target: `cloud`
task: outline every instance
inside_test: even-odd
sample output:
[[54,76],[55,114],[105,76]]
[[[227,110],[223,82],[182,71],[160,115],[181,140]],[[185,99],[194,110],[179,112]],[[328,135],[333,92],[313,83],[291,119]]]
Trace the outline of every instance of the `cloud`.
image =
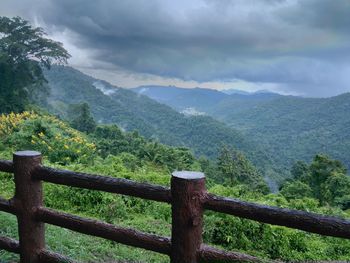
[[315,96],[327,96],[349,91],[350,41],[350,1],[316,0],[234,0],[195,0],[191,1],[151,0],[98,0],[94,1],[78,0],[55,0],[4,1],[0,4],[1,13],[13,15],[17,11],[19,15],[26,15],[28,19],[36,20],[48,30],[69,45],[75,58],[74,64],[78,67],[101,71],[108,75],[112,71],[122,71],[126,74],[146,76],[150,75],[181,81],[193,81],[197,83],[223,83],[238,80],[259,85],[265,83],[280,87],[282,91]]

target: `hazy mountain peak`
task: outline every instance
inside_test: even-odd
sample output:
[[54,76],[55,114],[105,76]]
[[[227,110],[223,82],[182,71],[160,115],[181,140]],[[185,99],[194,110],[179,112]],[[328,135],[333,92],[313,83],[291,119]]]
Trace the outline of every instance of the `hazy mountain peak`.
[[220,91],[226,94],[230,95],[234,94],[247,95],[251,94],[251,93],[246,91],[235,89],[224,89],[226,90],[222,90]]

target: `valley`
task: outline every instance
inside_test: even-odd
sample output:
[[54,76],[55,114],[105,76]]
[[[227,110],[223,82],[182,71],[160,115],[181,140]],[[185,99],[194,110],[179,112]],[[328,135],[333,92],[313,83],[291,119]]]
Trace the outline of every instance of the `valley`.
[[[264,149],[274,164],[283,169],[289,169],[293,163],[299,160],[310,161],[315,154],[324,153],[342,161],[350,168],[350,135],[345,131],[350,130],[350,94],[348,93],[329,98],[307,98],[292,96],[285,96],[269,92],[263,92],[240,94],[234,93],[230,95],[216,91],[201,89],[189,89],[175,88],[170,92],[167,87],[146,87],[134,89],[139,94],[143,88],[142,94],[168,105],[179,111],[189,108],[203,112],[238,131]],[[190,99],[182,99],[189,94]]]

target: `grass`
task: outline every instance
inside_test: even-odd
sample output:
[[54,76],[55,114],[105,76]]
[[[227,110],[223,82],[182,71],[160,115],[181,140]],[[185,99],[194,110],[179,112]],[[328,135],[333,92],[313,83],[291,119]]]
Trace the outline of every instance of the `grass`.
[[[143,262],[156,263],[162,263],[169,262],[168,257],[157,253],[122,245],[111,241],[78,233],[65,229],[46,224],[46,240],[47,248],[52,251],[66,256],[74,260],[82,262],[103,262],[107,263],[118,262],[139,263]],[[154,217],[149,214],[139,214],[130,214],[125,218],[115,218],[111,223],[124,227],[133,228],[146,232],[166,236],[170,236],[170,225],[163,220],[157,219],[157,215]],[[6,236],[18,240],[17,221],[15,216],[0,211],[0,236]],[[13,197],[14,190],[13,175],[2,173],[0,175],[0,192],[2,197],[9,198]],[[15,254],[0,250],[0,263],[6,263],[19,262],[19,257]],[[159,206],[159,209],[170,209],[169,206],[154,202],[154,207]],[[75,211],[67,211],[65,212],[78,214],[79,216],[92,217],[88,214],[78,213]]]
[[[137,263],[145,262],[156,263],[169,262],[168,256],[166,256],[140,249],[129,247],[96,237],[93,237],[78,233],[65,229],[49,225],[46,225],[46,238],[47,248],[50,250],[66,256],[74,260],[82,262],[130,262]],[[17,222],[15,216],[0,212],[0,235],[18,239],[17,228]],[[0,251],[0,258],[2,263],[18,262],[19,259],[17,255],[3,251]]]

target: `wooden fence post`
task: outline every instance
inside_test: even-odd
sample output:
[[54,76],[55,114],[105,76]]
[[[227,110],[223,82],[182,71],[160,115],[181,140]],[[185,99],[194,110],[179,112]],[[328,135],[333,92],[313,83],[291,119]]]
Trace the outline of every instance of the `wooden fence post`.
[[42,185],[41,181],[33,180],[31,177],[32,173],[36,167],[41,165],[41,155],[39,152],[29,151],[22,151],[14,153],[13,158],[14,167],[15,189],[15,195],[14,200],[18,213],[17,217],[18,221],[18,226],[20,249],[20,263],[39,263],[39,252],[45,248],[45,234],[44,223],[35,220],[34,215],[36,208],[43,205]]
[[203,200],[206,196],[205,181],[205,177],[204,173],[183,171],[181,172],[175,172],[172,174],[171,183],[172,213],[172,234],[171,241],[172,243],[170,259],[171,257],[171,263],[198,263],[198,254],[202,241],[203,208]]

